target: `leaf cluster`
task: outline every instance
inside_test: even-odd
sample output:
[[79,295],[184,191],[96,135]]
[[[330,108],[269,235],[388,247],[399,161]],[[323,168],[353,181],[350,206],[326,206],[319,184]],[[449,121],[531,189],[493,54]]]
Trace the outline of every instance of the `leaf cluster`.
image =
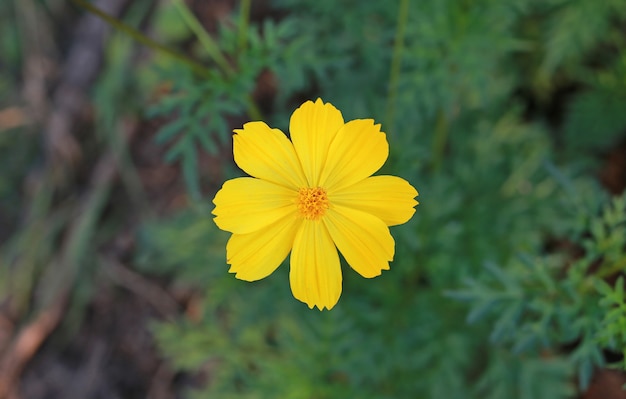
[[615,286],[606,280],[624,269],[624,247],[626,243],[626,197],[621,196],[610,201],[596,214],[589,214],[585,224],[569,232],[568,237],[561,238],[571,251],[559,255],[531,256],[527,254],[520,255],[502,266],[490,263],[485,264],[485,272],[476,278],[466,280],[466,289],[451,293],[452,296],[473,304],[466,320],[471,324],[490,314],[494,326],[489,337],[491,342],[510,346],[513,353],[529,353],[540,354],[546,351],[566,357],[577,369],[579,381],[582,387],[587,387],[592,377],[594,368],[604,366],[606,362],[603,351],[623,349],[620,326],[623,301],[623,281],[620,276]]
[[296,32],[295,21],[273,22],[268,20],[261,26],[251,26],[243,32],[234,23],[220,25],[217,44],[228,58],[232,68],[225,70],[216,70],[207,66],[204,72],[199,72],[179,63],[169,63],[156,69],[158,79],[167,83],[167,94],[159,98],[147,111],[147,117],[167,118],[156,136],[157,142],[168,146],[165,162],[180,162],[185,180],[190,192],[195,199],[200,199],[200,179],[198,173],[198,150],[216,155],[220,149],[229,145],[231,134],[228,128],[231,119],[248,111],[254,114],[259,114],[252,106],[251,95],[262,72],[271,71],[285,77],[297,87],[302,84],[301,70],[293,67],[295,63],[300,63],[301,50],[306,43],[291,40]]

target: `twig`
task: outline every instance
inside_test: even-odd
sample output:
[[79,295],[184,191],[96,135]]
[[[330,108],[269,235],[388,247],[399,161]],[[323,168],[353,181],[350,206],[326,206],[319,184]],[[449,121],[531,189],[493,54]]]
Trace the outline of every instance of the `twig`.
[[228,76],[232,76],[236,73],[233,68],[229,63],[218,45],[207,32],[202,25],[185,4],[182,0],[172,0],[172,1],[185,23],[196,36],[207,53],[223,71]]
[[99,8],[88,2],[83,0],[71,0],[77,5],[97,16],[119,31],[123,32],[130,36],[138,42],[148,47],[166,54],[187,65],[198,73],[205,75],[209,73],[209,70],[194,60],[181,53],[162,44],[148,37],[138,30],[126,24],[112,15],[108,14]]
[[4,109],[0,110],[0,133],[4,132],[3,131],[18,127],[29,124],[30,122],[26,114],[21,108],[15,107],[9,107]]
[[409,1],[407,0],[401,0],[398,12],[398,19],[391,63],[388,90],[387,106],[384,124],[387,126],[388,132],[392,131],[395,115],[395,109],[398,90],[401,62],[404,49],[404,38],[408,19]]
[[50,306],[44,310],[30,323],[23,328],[13,342],[0,362],[0,398],[7,398],[11,393],[16,382],[27,363],[34,355],[44,341],[56,327],[59,323],[62,317],[68,298],[67,292],[58,297],[56,301]]

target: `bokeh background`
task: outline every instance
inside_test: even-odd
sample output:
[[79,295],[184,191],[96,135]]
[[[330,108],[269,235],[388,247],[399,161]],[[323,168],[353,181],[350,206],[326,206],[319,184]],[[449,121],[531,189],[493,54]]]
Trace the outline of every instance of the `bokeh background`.
[[[626,128],[626,0],[418,0],[378,1],[332,0],[4,0],[0,2],[0,398],[289,398],[463,398],[492,399],[625,398],[626,309],[622,277],[626,264]],[[287,131],[289,116],[303,101],[320,97],[340,109],[345,119],[374,118],[387,134],[391,156],[381,172],[407,178],[420,191],[420,204],[411,222],[392,228],[397,250],[391,270],[372,280],[362,279],[345,264],[342,298],[332,311],[311,310],[290,295],[287,263],[266,279],[252,284],[234,279],[224,261],[227,235],[212,223],[211,199],[225,180],[242,174],[232,162],[232,130],[253,119]]]

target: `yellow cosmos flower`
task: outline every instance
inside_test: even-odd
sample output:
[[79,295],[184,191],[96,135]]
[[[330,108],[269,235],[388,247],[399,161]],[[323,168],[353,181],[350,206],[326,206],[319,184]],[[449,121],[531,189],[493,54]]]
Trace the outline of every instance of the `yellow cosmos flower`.
[[395,244],[388,227],[404,223],[415,213],[417,191],[406,180],[393,176],[370,176],[382,167],[388,156],[388,145],[385,134],[372,119],[361,119],[344,122],[341,112],[331,104],[318,99],[315,103],[307,101],[292,114],[289,127],[291,140],[280,130],[271,128],[263,122],[251,122],[234,131],[234,159],[238,166],[252,177],[242,177],[226,181],[214,198],[214,221],[220,229],[233,233],[227,244],[227,261],[231,266],[229,271],[241,280],[254,281],[270,275],[290,253],[290,284],[293,295],[311,308],[330,309],[338,302],[342,289],[342,275],[337,248],[352,268],[365,278],[372,278],[389,269],[389,263],[393,258]]

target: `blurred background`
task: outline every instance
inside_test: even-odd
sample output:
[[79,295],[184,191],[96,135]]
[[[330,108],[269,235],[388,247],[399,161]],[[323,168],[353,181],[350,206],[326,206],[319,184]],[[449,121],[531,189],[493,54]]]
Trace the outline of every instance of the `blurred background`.
[[[626,262],[626,116],[626,0],[401,0],[397,1],[315,0],[3,0],[0,4],[0,398],[305,398],[476,398],[484,399],[625,398],[626,310],[623,277]],[[306,100],[319,98],[334,104],[347,120],[373,117],[387,134],[391,154],[381,172],[403,177],[418,189],[420,204],[411,222],[391,229],[397,243],[392,269],[372,281],[361,278],[344,263],[344,293],[333,311],[310,310],[290,295],[287,263],[266,279],[252,284],[234,279],[224,261],[227,235],[211,222],[212,197],[225,180],[242,174],[232,162],[232,130],[253,119],[287,131],[290,113]]]

